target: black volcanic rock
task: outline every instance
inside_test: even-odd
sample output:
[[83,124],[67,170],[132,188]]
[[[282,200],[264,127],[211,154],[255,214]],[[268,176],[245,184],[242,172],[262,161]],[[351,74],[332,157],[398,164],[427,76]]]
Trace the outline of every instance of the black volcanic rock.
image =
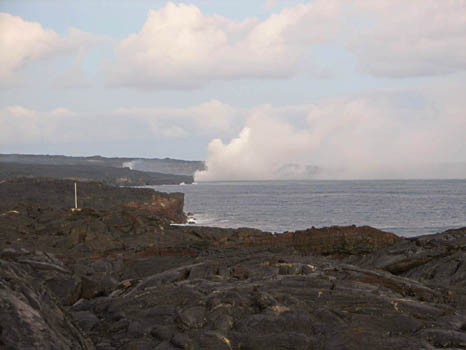
[[[361,268],[314,256],[303,256],[286,250],[274,253],[260,250],[246,252],[235,250],[203,258],[195,257],[176,263],[170,268],[157,272],[164,256],[126,257],[126,262],[119,267],[124,269],[138,260],[150,260],[144,278],[123,282],[108,294],[96,295],[86,300],[82,299],[70,307],[67,312],[75,327],[88,335],[95,344],[110,344],[117,349],[126,349],[138,342],[149,348],[236,349],[291,348],[355,349],[432,348],[442,346],[460,348],[465,346],[463,327],[466,322],[466,314],[444,300],[441,292],[414,280],[393,275],[387,272]],[[64,286],[70,283],[67,270],[78,272],[80,263],[76,262],[67,266],[56,264],[54,259],[37,253],[9,252],[6,264],[35,269],[34,276],[27,275],[33,281],[49,280],[62,273]],[[96,281],[98,275],[104,273],[118,275],[121,271],[109,269],[108,273],[90,269],[85,274]],[[233,270],[249,271],[246,277],[238,279]],[[17,283],[18,276],[9,275],[11,283]],[[110,262],[117,258],[105,258]],[[55,310],[47,304],[47,310]],[[38,338],[39,343],[46,340]]]
[[[70,314],[64,310],[54,295],[42,282],[41,270],[46,271],[65,271],[63,266],[55,265],[55,261],[51,261],[45,254],[38,255],[23,252],[11,260],[0,259],[0,343],[1,349],[95,349],[93,343],[73,321]],[[6,255],[4,250],[1,255]]]
[[[464,247],[466,240],[466,229],[452,230],[435,235],[406,239],[369,227],[328,227],[277,235],[252,229],[223,229],[171,225],[170,212],[149,210],[170,198],[156,193],[122,188],[107,189],[98,184],[90,184],[89,208],[74,212],[57,204],[64,193],[51,191],[54,185],[68,189],[70,182],[40,180],[14,180],[20,185],[13,197],[14,181],[0,184],[0,192],[5,199],[0,212],[0,345],[7,348],[40,348],[83,349],[279,349],[407,349],[466,348],[466,296]],[[33,194],[30,187],[38,184],[44,187]]]
[[362,257],[349,257],[346,261],[365,267],[383,269],[393,274],[410,278],[421,282],[427,286],[442,289],[446,299],[451,303],[462,309],[466,309],[466,253],[465,249],[466,243],[466,228],[460,228],[432,235],[423,236],[406,239],[390,247]]
[[[78,208],[90,208],[94,210],[118,207],[141,209],[155,213],[170,219],[174,222],[179,223],[185,222],[186,218],[183,211],[184,201],[184,193],[174,193],[168,194],[142,188],[118,188],[95,182],[78,182]],[[50,208],[61,209],[74,207],[74,181],[68,180],[59,180],[48,178],[18,178],[0,182],[0,211],[14,210],[17,205],[22,204],[42,208]],[[48,216],[38,212],[42,220],[54,220],[54,213]],[[122,220],[120,216],[114,217],[115,226]]]

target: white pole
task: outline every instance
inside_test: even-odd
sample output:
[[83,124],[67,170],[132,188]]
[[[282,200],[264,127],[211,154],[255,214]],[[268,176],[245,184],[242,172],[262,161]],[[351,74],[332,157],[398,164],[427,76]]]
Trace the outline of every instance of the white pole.
[[77,206],[77,184],[75,181],[74,185],[75,193],[75,209],[79,208]]

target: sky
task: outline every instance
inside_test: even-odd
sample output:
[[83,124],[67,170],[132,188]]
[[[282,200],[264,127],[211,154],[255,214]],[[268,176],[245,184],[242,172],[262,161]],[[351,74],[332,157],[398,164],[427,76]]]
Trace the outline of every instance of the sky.
[[207,170],[196,174],[197,180],[239,180],[325,178],[345,179],[374,178],[466,178],[466,0],[328,0],[294,1],[274,0],[226,1],[200,0],[187,2],[105,0],[0,0],[0,153],[50,154],[172,158],[206,161]]

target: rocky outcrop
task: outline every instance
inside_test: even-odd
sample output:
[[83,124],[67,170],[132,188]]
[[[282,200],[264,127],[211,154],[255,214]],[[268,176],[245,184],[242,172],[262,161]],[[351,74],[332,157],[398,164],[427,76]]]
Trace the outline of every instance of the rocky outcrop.
[[148,211],[153,213],[170,219],[174,223],[186,223],[186,216],[183,210],[184,202],[184,193],[172,193],[168,195],[161,195],[161,193],[156,194],[152,194],[151,200],[142,202],[132,201],[124,204],[125,207]]
[[312,228],[307,230],[292,232],[287,232],[283,234],[273,234],[253,229],[243,228],[234,230],[202,227],[193,227],[177,228],[177,230],[197,237],[200,241],[205,240],[212,241],[212,244],[220,246],[232,247],[259,248],[257,247],[292,248],[306,254],[317,254],[327,256],[332,255],[332,256],[361,255],[377,251],[383,248],[391,246],[396,243],[403,241],[403,239],[391,233],[382,231],[371,227],[365,226],[358,227],[354,226],[337,226],[321,228]]
[[[6,349],[95,349],[93,343],[75,323],[70,314],[64,310],[54,294],[44,285],[41,271],[47,271],[60,274],[71,274],[63,266],[57,265],[44,254],[30,255],[23,251],[3,250],[0,262],[0,347]],[[68,284],[64,284],[65,289]]]
[[313,253],[323,255],[360,255],[370,253],[392,245],[403,239],[391,233],[382,231],[368,226],[359,227],[352,225],[353,226],[338,227],[338,226],[322,228],[312,228],[307,230],[288,233],[283,234],[280,238],[291,242],[292,246],[306,253]]
[[438,234],[405,239],[390,247],[369,255],[356,257],[350,257],[347,261],[360,266],[382,269],[396,275],[407,277],[419,281],[428,286],[442,289],[450,302],[465,307],[466,303],[465,287],[466,283],[466,227],[461,229],[449,230]]
[[165,236],[164,231],[170,228],[171,219],[155,214],[151,211],[122,207],[104,210],[85,209],[73,212],[68,209],[60,209],[25,206],[19,206],[15,209],[0,214],[0,245],[5,247],[33,249],[38,249],[69,257],[76,257],[100,255],[117,251],[121,252],[140,249],[156,242],[173,241]]
[[[466,348],[466,273],[464,250],[466,242],[466,229],[450,230],[436,235],[405,239],[370,227],[332,227],[293,232],[277,235],[252,229],[225,229],[171,225],[181,199],[147,190],[111,188],[98,184],[80,185],[82,196],[93,206],[74,212],[57,204],[71,183],[37,180],[43,188],[33,191],[27,181],[16,183],[29,193],[14,194],[8,182],[0,217],[0,347],[15,349],[229,349],[407,349]],[[22,205],[13,199],[22,198]],[[49,198],[40,197],[48,192]]]
[[222,229],[205,227],[179,226],[170,226],[172,218],[182,214],[172,211],[180,209],[175,198],[162,199],[152,202],[133,202],[124,206],[98,210],[87,208],[74,212],[68,209],[46,208],[24,205],[18,205],[13,209],[0,214],[0,244],[31,249],[39,249],[67,256],[82,255],[99,255],[119,252],[126,255],[136,251],[141,255],[185,255],[194,256],[223,249],[292,249],[306,254],[335,255],[360,255],[392,245],[401,239],[395,235],[367,227],[334,227],[289,233],[278,235],[247,228],[237,229]]
[[[98,349],[275,349],[289,348],[296,349],[383,349],[404,348],[408,349],[461,348],[466,347],[466,336],[463,329],[466,322],[465,309],[449,303],[442,291],[425,285],[413,279],[397,276],[387,272],[359,267],[312,255],[305,255],[286,249],[273,252],[261,249],[246,250],[237,248],[206,255],[176,257],[158,256],[109,256],[65,264],[48,254],[10,250],[2,252],[3,264],[34,270],[27,277],[30,284],[45,281],[44,285],[59,296],[55,302],[62,306],[44,306],[47,318],[60,315],[60,308],[66,308],[65,316],[72,328],[64,330],[81,340],[74,348],[86,348],[87,335]],[[14,339],[10,337],[10,329],[2,323],[4,331],[2,341],[15,346],[22,344],[36,344],[36,349],[54,338],[40,336],[30,331],[25,335],[17,333],[26,331],[19,326]],[[25,276],[10,275],[9,283],[26,280]],[[10,320],[16,313],[8,311],[2,320]],[[50,332],[48,323],[33,322]],[[92,280],[91,286],[84,287],[84,279]],[[70,348],[66,343],[63,348]]]
[[[78,206],[81,208],[104,209],[119,207],[139,208],[170,219],[173,223],[182,223],[187,221],[183,211],[184,197],[183,193],[173,193],[169,194],[155,191],[145,188],[130,188],[126,187],[120,188],[109,186],[96,182],[78,182]],[[74,208],[74,181],[68,180],[59,180],[48,178],[20,178],[6,181],[0,183],[0,211],[12,210],[19,204],[23,204],[43,208]]]

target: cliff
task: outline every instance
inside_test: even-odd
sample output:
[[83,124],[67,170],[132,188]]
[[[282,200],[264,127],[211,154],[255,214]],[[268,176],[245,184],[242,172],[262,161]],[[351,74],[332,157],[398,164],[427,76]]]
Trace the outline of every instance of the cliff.
[[[184,223],[186,219],[183,209],[184,203],[184,193],[173,193],[169,194],[155,191],[151,189],[126,187],[120,188],[110,186],[96,182],[78,182],[78,208],[106,209],[117,207],[121,207],[143,209],[170,220],[175,223]],[[68,180],[60,180],[49,178],[19,178],[0,182],[0,210],[10,210],[19,204],[43,208],[64,208],[69,209],[74,207],[74,181]]]

